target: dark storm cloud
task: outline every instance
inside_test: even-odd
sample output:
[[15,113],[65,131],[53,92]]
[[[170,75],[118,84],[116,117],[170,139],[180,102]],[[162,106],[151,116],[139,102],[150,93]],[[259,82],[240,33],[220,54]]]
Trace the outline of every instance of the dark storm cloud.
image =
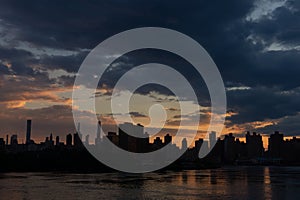
[[2,64],[0,64],[0,73],[3,74],[9,74],[9,72],[8,67]]
[[266,43],[278,42],[289,45],[299,45],[300,41],[299,35],[300,31],[299,25],[300,15],[300,6],[299,1],[295,0],[288,0],[285,6],[277,8],[272,14],[271,17],[265,17],[258,21],[251,24],[252,32],[254,34],[261,37]]
[[282,132],[286,136],[299,136],[299,127],[300,115],[298,114],[293,116],[280,119],[278,123],[261,128],[258,129],[259,132],[263,132],[265,134],[270,134],[274,133],[274,130]]
[[60,86],[69,87],[73,87],[75,79],[75,75],[73,76],[68,76],[65,75],[61,76],[56,79],[56,83],[60,85]]
[[227,119],[232,120],[232,124],[228,125],[241,124],[246,122],[261,121],[268,119],[278,119],[287,116],[291,116],[295,115],[299,112],[300,108],[300,103],[299,105],[300,97],[300,89],[298,88],[291,90],[286,91],[275,88],[257,87],[259,88],[253,88],[249,90],[243,90],[231,92],[228,92],[229,99],[230,105],[234,112],[238,112],[238,115],[233,115]]
[[[38,84],[45,88],[55,82],[47,77],[47,74],[37,70],[32,66],[37,65],[43,70],[63,69],[68,72],[77,72],[79,66],[90,49],[94,48],[97,44],[112,35],[128,29],[146,26],[158,26],[178,30],[194,38],[207,50],[216,63],[223,77],[226,86],[231,87],[248,86],[251,90],[233,90],[228,93],[228,108],[239,114],[229,117],[231,124],[238,124],[269,119],[277,119],[286,116],[294,116],[300,111],[298,88],[300,84],[300,60],[299,51],[293,47],[299,46],[300,39],[299,35],[300,7],[299,1],[287,1],[285,6],[277,8],[268,16],[263,16],[256,21],[246,20],[247,15],[255,9],[253,0],[233,0],[229,1],[207,0],[191,1],[187,2],[179,1],[162,2],[158,0],[150,1],[122,1],[118,0],[106,1],[73,1],[68,3],[54,0],[24,1],[8,0],[1,2],[0,11],[1,24],[7,30],[14,30],[8,32],[13,41],[9,41],[16,46],[18,42],[27,42],[36,48],[48,48],[73,51],[77,54],[67,55],[52,55],[46,54],[38,57],[31,52],[7,46],[0,47],[0,61],[8,60],[11,64],[12,73],[4,64],[0,62],[0,72],[4,74],[13,73],[24,76],[34,76],[39,81],[31,84]],[[136,59],[124,58],[115,63],[115,70],[108,73],[108,78],[103,80],[106,86],[113,86],[114,80],[131,68],[135,65],[153,61],[161,61],[175,68],[180,68],[190,81],[197,85],[197,93],[202,106],[209,106],[209,100],[205,85],[199,78],[194,76],[194,71],[185,63],[169,55],[149,51],[148,53],[132,54]],[[64,86],[71,86],[74,80],[73,76],[61,76],[54,81]],[[145,94],[154,89],[166,94],[171,92],[160,87],[141,88],[138,92]],[[284,47],[275,51],[267,51],[273,43],[278,43]],[[30,88],[29,84],[24,86]]]
[[[33,58],[33,55],[29,52],[12,48],[4,48],[0,46],[0,60],[3,62],[7,62],[11,65],[11,69],[13,74],[24,75],[31,75],[34,73],[31,67],[30,67],[25,63],[31,63]],[[8,72],[5,74],[9,74]]]
[[252,80],[253,82],[258,81],[258,85],[262,85],[271,87],[276,86],[280,87],[283,89],[292,89],[300,86],[299,73],[300,75],[300,51],[294,50],[290,50],[288,51],[274,51],[263,53],[260,56],[257,60],[256,68],[254,66],[255,73]]
[[140,117],[144,118],[149,117],[141,113],[137,112],[130,112],[129,114],[133,117]]
[[61,69],[67,72],[72,73],[77,73],[81,64],[86,56],[87,56],[88,52],[84,51],[81,51],[73,55],[67,55],[63,56],[57,55],[56,56],[52,55],[53,56],[46,55],[42,56],[39,60],[39,64],[43,66],[43,68],[45,68],[51,70],[56,70]]
[[[55,95],[54,96],[54,92],[61,90],[56,86],[53,86],[46,82],[47,79],[43,79],[42,77],[38,76],[34,79],[23,77],[12,78],[4,77],[0,76],[1,79],[2,77],[1,91],[0,89],[2,95],[0,97],[0,104],[2,103],[6,104],[10,102],[19,101],[27,101],[29,102],[33,100],[47,101],[56,102],[64,102],[65,100],[60,98]],[[0,111],[3,112],[5,111]]]
[[[113,1],[76,0],[69,3],[63,3],[58,0],[47,1],[47,0],[20,1],[12,0],[3,1],[0,10],[0,17],[21,30],[16,35],[19,40],[29,41],[37,45],[57,47],[72,49],[83,48],[92,48],[102,40],[111,35],[127,29],[144,26],[167,26],[187,32],[194,33],[196,28],[204,35],[211,34],[212,30],[216,31],[225,27],[231,20],[235,20],[245,16],[252,6],[252,1],[248,0],[241,1],[237,0],[233,0],[229,2],[215,0],[211,1],[191,1],[188,3],[180,1],[164,2],[158,0],[150,1],[129,1],[111,0]],[[199,33],[194,34],[199,36]]]
[[[166,51],[153,49],[147,49],[143,50],[133,51],[117,59],[112,63],[107,71],[103,75],[99,84],[100,88],[104,85],[113,88],[118,80],[127,72],[137,66],[147,63],[159,63],[168,66],[170,66],[177,71],[188,80],[198,96],[199,103],[203,106],[208,106],[210,105],[208,92],[205,84],[201,76],[193,66],[184,59],[172,53]],[[173,97],[174,95],[172,88],[167,88],[162,85],[156,84],[148,84],[138,88],[135,92],[141,94],[145,95],[149,95],[154,98],[158,102],[166,101],[168,98],[168,101],[178,99]],[[157,94],[162,94],[168,97],[158,96]],[[155,94],[151,96],[151,92],[155,92]],[[162,78],[168,79],[167,76]]]

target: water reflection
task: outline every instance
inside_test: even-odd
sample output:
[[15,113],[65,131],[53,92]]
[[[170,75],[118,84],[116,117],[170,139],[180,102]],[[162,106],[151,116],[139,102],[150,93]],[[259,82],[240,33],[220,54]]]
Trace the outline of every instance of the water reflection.
[[182,171],[178,172],[169,171],[161,173],[133,174],[116,173],[94,174],[71,174],[49,173],[16,173],[0,174],[0,200],[59,199],[69,200],[78,199],[178,199],[280,199],[300,199],[299,191],[300,187],[300,167],[289,168],[279,167],[228,167],[219,169]]
[[264,198],[267,200],[272,199],[272,191],[270,185],[271,185],[270,172],[269,167],[265,167],[264,170]]

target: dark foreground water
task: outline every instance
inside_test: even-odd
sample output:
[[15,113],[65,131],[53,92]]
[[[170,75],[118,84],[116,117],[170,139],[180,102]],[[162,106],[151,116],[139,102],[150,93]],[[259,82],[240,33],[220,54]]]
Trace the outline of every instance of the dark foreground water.
[[0,200],[33,200],[37,199],[48,200],[56,199],[69,200],[81,199],[85,200],[96,199],[202,199],[300,199],[300,167],[225,167],[225,168],[209,170],[196,170],[175,172],[171,171],[160,173],[150,173],[139,175],[116,173],[90,174],[47,173],[10,173],[0,174]]

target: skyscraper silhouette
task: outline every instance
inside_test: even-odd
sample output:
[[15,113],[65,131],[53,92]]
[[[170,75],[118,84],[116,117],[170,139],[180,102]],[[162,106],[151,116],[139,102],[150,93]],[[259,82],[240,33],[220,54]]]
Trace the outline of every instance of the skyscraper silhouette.
[[201,139],[196,140],[195,143],[195,148],[197,152],[199,152],[202,145],[204,141],[204,140],[200,138]]
[[78,136],[80,139],[81,141],[82,139],[82,135],[80,129],[80,123],[78,123],[77,128],[77,132]]
[[281,153],[282,149],[284,140],[284,135],[279,133],[278,131],[275,131],[275,133],[270,135],[269,140],[269,145],[268,149],[269,151],[271,156],[275,158],[278,158],[282,156],[282,151]]
[[76,147],[81,147],[82,145],[82,141],[79,134],[77,133],[76,132],[73,136],[73,145]]
[[155,150],[159,149],[163,147],[163,142],[160,137],[156,137],[154,140],[153,145],[153,149]]
[[53,139],[53,134],[51,132],[50,136],[50,140],[52,143]]
[[89,135],[86,135],[85,140],[85,145],[89,145]]
[[3,138],[0,138],[0,149],[4,149],[5,145],[5,142]]
[[66,145],[68,146],[72,146],[72,134],[68,134],[66,137]]
[[172,136],[171,136],[168,134],[164,136],[164,143],[167,144],[172,143]]
[[99,119],[97,126],[97,132],[95,140],[95,145],[98,146],[101,142],[101,122]]
[[208,148],[212,149],[216,143],[217,139],[216,141],[216,133],[217,132],[213,131],[209,134],[209,143],[210,147]]
[[137,152],[137,153],[146,151],[147,145],[148,143],[149,145],[149,139],[148,135],[145,135],[144,132],[144,127],[140,124],[135,125],[131,123],[127,123],[121,124],[119,126],[119,131],[118,129],[119,135],[119,146],[125,150],[133,152]]
[[187,148],[187,139],[185,138],[183,138],[182,143],[181,149],[184,150],[188,149]]
[[27,120],[27,124],[26,139],[26,144],[29,144],[31,140],[31,123],[32,121],[31,120]]
[[262,156],[263,152],[263,147],[262,136],[260,134],[256,134],[254,131],[252,136],[249,131],[248,133],[247,131],[246,138],[247,154],[248,158],[253,158]]
[[118,135],[114,132],[108,132],[107,137],[113,144],[118,145],[119,143],[119,139]]
[[224,158],[226,162],[233,162],[236,156],[235,149],[235,138],[232,133],[227,134],[229,135],[225,135],[224,142]]
[[56,145],[59,145],[60,141],[60,140],[59,136],[56,136]]
[[18,143],[18,136],[16,135],[12,135],[11,137],[10,144],[13,145],[17,145]]

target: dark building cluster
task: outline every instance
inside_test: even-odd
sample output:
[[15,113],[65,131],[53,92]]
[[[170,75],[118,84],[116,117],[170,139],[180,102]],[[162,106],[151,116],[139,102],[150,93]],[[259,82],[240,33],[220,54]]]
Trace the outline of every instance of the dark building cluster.
[[[295,137],[288,139],[284,140],[284,135],[279,133],[277,130],[275,133],[270,135],[268,144],[268,148],[266,151],[263,146],[262,136],[254,131],[252,135],[249,131],[245,134],[246,142],[242,142],[231,134],[225,136],[224,140],[219,140],[218,143],[222,145],[224,150],[223,153],[223,158],[225,163],[250,164],[300,164],[300,140]],[[219,152],[220,154],[223,152]]]
[[[149,135],[144,132],[144,128],[141,124],[136,125],[129,123],[120,124],[118,133],[114,132],[102,133],[101,122],[99,121],[95,140],[93,144],[89,143],[90,136],[86,134],[84,142],[80,130],[80,124],[78,124],[76,133],[66,135],[65,143],[61,141],[59,136],[54,137],[52,133],[46,138],[44,142],[37,144],[31,138],[31,130],[32,120],[27,120],[26,138],[25,143],[19,144],[17,135],[6,136],[6,139],[0,137],[0,156],[6,154],[18,154],[26,152],[56,152],[76,151],[86,151],[85,147],[93,148],[103,144],[104,136],[108,139],[115,145],[127,151],[139,153],[151,152],[159,149],[169,144],[171,145],[171,151],[167,154],[177,153],[181,151],[186,151],[176,162],[182,164],[179,166],[198,166],[199,163],[211,163],[219,165],[226,164],[267,164],[300,164],[300,139],[295,138],[284,141],[284,135],[277,132],[269,136],[269,145],[267,150],[264,149],[261,135],[254,132],[252,135],[249,131],[245,134],[246,142],[242,142],[232,134],[225,135],[223,139],[217,138],[215,131],[209,134],[209,140],[199,139],[195,141],[193,147],[188,148],[187,140],[184,137],[181,143],[181,149],[172,143],[173,138],[170,134],[165,135],[163,139],[156,137],[151,144],[149,140]],[[199,155],[200,149],[210,153],[204,158],[199,160]]]

